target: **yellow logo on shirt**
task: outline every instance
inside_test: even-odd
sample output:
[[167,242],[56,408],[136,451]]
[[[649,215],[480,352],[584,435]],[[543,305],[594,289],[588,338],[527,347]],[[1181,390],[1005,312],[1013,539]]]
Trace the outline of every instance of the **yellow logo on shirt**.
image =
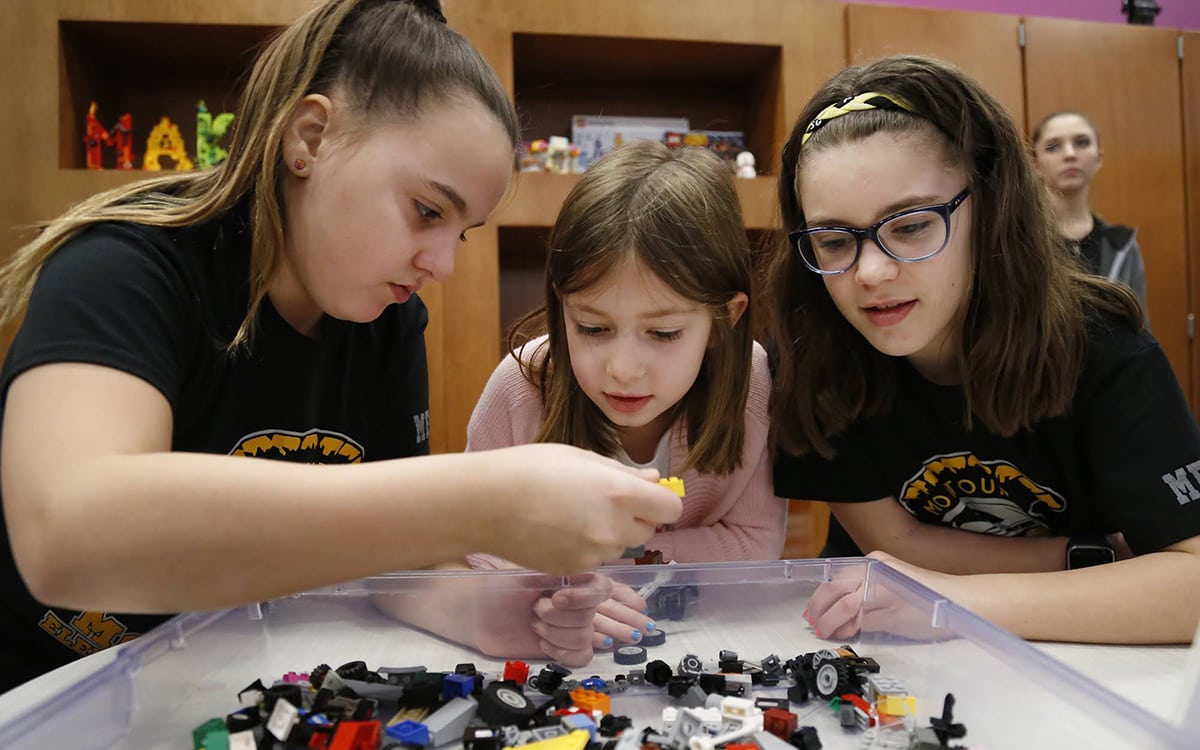
[[141,634],[129,632],[126,626],[115,617],[104,612],[80,612],[66,622],[54,611],[48,610],[39,622],[40,627],[59,642],[79,655],[85,656],[136,638]]
[[1040,485],[1011,463],[1001,460],[983,461],[970,452],[934,456],[927,460],[919,471],[904,484],[898,499],[909,512],[922,520],[977,532],[1003,536],[1043,535],[1049,533],[1049,525],[1045,519],[1047,511],[1058,514],[1066,508],[1066,500],[1054,490]]
[[250,434],[240,439],[229,455],[268,458],[302,463],[341,464],[359,463],[363,460],[364,450],[358,442],[344,434],[318,429],[313,429],[303,433],[278,430],[266,430]]

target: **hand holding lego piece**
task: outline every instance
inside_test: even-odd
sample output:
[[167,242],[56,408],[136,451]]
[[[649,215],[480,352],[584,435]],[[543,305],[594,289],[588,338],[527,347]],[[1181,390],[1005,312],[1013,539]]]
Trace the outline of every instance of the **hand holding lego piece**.
[[[605,562],[619,558],[623,550],[646,543],[660,524],[674,523],[682,512],[682,502],[673,491],[657,483],[657,471],[627,468],[615,460],[584,450],[564,445],[542,443],[488,451],[484,454],[494,459],[498,468],[494,499],[476,520],[480,528],[481,551],[495,554],[518,565],[555,574],[571,574],[595,569]],[[514,476],[528,477],[526,484],[518,487],[507,478]]]

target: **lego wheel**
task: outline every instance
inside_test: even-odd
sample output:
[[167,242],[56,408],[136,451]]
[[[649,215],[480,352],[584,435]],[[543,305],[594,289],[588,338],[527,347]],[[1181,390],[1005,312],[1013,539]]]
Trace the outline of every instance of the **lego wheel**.
[[822,649],[811,654],[811,663],[813,668],[817,669],[822,662],[832,661],[836,661],[842,658],[837,652],[831,649]]
[[842,664],[834,662],[824,662],[818,667],[814,676],[814,692],[819,696],[826,699],[849,692],[854,692],[852,685],[849,669]]

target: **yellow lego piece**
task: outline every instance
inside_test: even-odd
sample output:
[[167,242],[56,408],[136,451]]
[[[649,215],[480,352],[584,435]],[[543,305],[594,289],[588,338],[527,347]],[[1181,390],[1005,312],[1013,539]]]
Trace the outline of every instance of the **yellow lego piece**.
[[528,743],[521,746],[521,750],[584,750],[590,742],[590,733],[586,730],[575,730],[565,735],[545,740]]
[[681,498],[685,496],[685,491],[683,481],[678,477],[671,477],[667,478],[662,478],[659,480],[659,484],[669,489]]
[[876,703],[877,710],[881,714],[896,716],[916,716],[916,708],[915,699],[911,696],[885,695],[879,698]]

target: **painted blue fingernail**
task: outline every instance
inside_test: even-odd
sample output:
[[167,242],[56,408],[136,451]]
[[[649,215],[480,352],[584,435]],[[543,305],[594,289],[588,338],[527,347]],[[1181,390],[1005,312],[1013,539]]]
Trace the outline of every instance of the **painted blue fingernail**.
[[613,646],[613,638],[609,636],[605,636],[603,640],[603,647],[607,648]]
[[645,627],[645,631],[652,631],[656,629],[656,624],[652,621],[648,621]]
[[632,633],[631,637],[634,642],[639,641],[642,637],[642,633],[635,629]]

